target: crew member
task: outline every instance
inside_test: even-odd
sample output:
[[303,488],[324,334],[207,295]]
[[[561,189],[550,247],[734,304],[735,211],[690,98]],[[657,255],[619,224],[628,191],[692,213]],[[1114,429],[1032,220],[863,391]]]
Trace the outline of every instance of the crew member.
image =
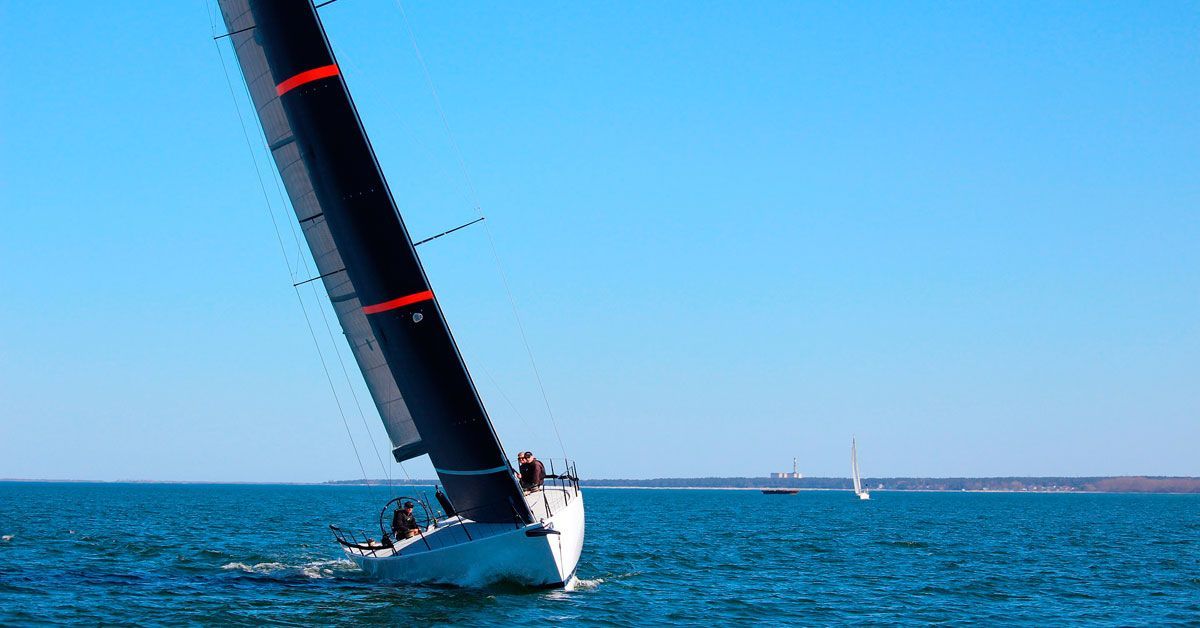
[[523,483],[524,473],[527,470],[525,454],[524,452],[518,452],[517,458],[518,466],[515,474],[518,481]]
[[520,471],[519,476],[522,488],[527,492],[538,490],[542,487],[545,476],[545,471],[543,463],[535,458],[532,452],[526,451],[519,457],[520,467]]
[[402,540],[416,536],[419,532],[419,527],[413,514],[413,503],[405,501],[402,508],[397,508],[394,513],[392,521],[393,533],[397,540]]

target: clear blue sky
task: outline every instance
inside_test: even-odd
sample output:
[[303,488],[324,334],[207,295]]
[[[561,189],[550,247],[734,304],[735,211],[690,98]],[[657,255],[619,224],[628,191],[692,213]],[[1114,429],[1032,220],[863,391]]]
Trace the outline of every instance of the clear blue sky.
[[[410,2],[406,7],[498,244],[569,453],[588,477],[759,475],[788,466],[795,455],[808,475],[846,475],[850,434],[855,433],[865,475],[1200,474],[1200,3],[784,3],[644,2],[533,4]],[[0,210],[0,477],[318,481],[360,474],[291,284],[225,82],[202,2],[0,3]],[[342,0],[322,11],[352,90],[413,234],[425,236],[473,218],[469,196],[394,3]],[[425,263],[507,446],[550,454],[557,448],[482,230],[475,227],[421,248]],[[335,361],[340,391],[369,473],[381,473]],[[429,476],[425,462],[408,465],[413,476]]]

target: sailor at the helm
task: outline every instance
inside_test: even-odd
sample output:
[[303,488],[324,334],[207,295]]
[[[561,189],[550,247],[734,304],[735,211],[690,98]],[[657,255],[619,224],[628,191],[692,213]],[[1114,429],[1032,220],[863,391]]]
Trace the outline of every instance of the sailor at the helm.
[[413,503],[406,500],[401,508],[397,508],[394,512],[392,523],[393,534],[397,540],[401,540],[409,538],[418,534],[419,527],[413,514]]

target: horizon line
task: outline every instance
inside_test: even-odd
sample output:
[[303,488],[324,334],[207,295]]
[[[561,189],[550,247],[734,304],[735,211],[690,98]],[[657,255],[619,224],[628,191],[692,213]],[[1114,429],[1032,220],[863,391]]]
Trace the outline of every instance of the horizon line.
[[[0,477],[0,483],[83,483],[106,484],[198,484],[221,485],[281,485],[318,486],[357,483],[385,485],[436,485],[442,482],[437,479],[424,478],[410,479],[391,479],[361,478],[315,481],[257,480],[194,480],[138,479],[129,478],[108,480],[101,479]],[[1200,476],[1176,475],[1123,474],[1119,475],[1002,475],[980,476],[864,476],[863,480],[947,480],[1048,479],[1107,479],[1130,478],[1200,480]],[[596,478],[580,479],[584,483],[609,482],[640,482],[694,480],[765,480],[777,482],[781,480],[850,480],[850,476],[807,476],[799,478],[774,478],[767,476],[662,476],[649,478]]]

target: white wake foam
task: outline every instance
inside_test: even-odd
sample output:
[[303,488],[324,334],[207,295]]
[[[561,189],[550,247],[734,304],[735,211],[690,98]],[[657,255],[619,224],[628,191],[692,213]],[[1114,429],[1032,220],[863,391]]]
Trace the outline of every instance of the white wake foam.
[[338,569],[356,568],[355,563],[348,559],[333,559],[335,560],[317,561],[305,564],[300,567],[300,571],[304,576],[315,579],[333,577]]
[[268,573],[286,568],[286,564],[275,562],[258,563],[251,566],[241,562],[233,562],[222,566],[223,570],[238,570],[249,573]]
[[232,562],[222,566],[222,570],[235,570],[247,573],[268,574],[292,571],[309,578],[317,579],[322,578],[327,578],[335,576],[337,571],[356,567],[354,563],[348,559],[334,559],[310,562],[299,565],[290,565],[278,562],[264,562],[251,565],[241,562]]

